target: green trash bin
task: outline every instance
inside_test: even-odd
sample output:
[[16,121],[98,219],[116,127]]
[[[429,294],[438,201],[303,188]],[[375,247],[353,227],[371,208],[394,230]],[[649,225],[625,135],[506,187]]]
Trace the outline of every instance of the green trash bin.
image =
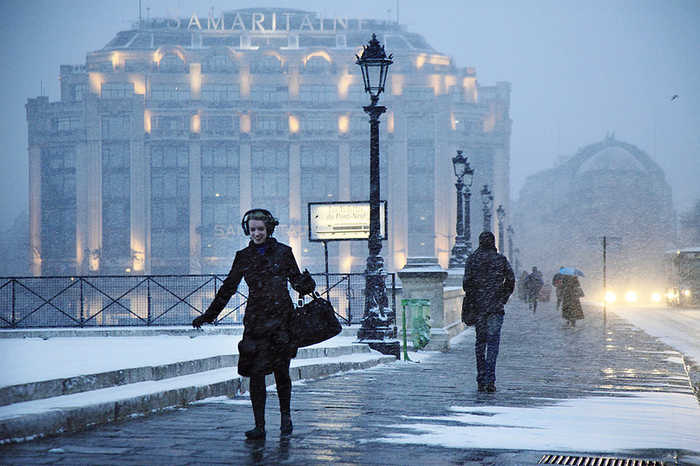
[[407,298],[401,300],[403,312],[403,346],[404,360],[410,360],[407,351],[407,309],[411,316],[411,322],[412,330],[411,334],[414,349],[422,349],[430,342],[430,299]]

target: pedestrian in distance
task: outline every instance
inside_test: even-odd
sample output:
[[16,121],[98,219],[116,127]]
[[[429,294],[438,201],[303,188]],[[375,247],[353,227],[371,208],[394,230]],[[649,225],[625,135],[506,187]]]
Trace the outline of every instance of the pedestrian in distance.
[[245,279],[249,292],[244,319],[244,331],[239,346],[238,374],[250,378],[250,395],[256,427],[244,433],[248,439],[262,439],[265,435],[266,375],[274,373],[279,400],[281,419],[281,434],[288,435],[292,433],[293,427],[290,407],[292,386],[289,371],[290,360],[296,356],[297,348],[290,337],[287,325],[289,315],[294,309],[287,285],[288,280],[295,290],[302,294],[313,293],[316,284],[308,272],[301,273],[290,247],[275,240],[272,235],[279,222],[266,209],[253,209],[244,214],[241,225],[245,234],[252,239],[247,247],[236,252],[231,269],[206,312],[193,320],[192,326],[199,329],[203,323],[212,323],[225,307],[233,294],[237,291],[241,279]]
[[465,292],[465,298],[475,310],[478,316],[475,325],[476,340],[475,347],[478,392],[496,392],[495,375],[496,362],[499,350],[501,329],[504,319],[504,306],[513,292],[515,284],[514,272],[505,256],[497,252],[494,234],[485,230],[479,237],[479,248],[467,258],[463,282],[463,288]]
[[540,291],[544,285],[543,276],[536,266],[532,266],[532,272],[528,276],[525,282],[525,287],[527,295],[528,308],[534,313],[536,312],[538,299]]
[[527,301],[527,293],[525,285],[528,275],[527,271],[522,271],[522,273],[518,279],[516,284],[517,286],[518,299],[523,302]]
[[[556,301],[556,311],[560,310],[561,306],[563,283],[564,275],[558,272],[553,275],[552,281],[552,285],[555,290],[557,300]],[[560,269],[564,267],[562,266]]]
[[577,277],[572,275],[563,275],[562,294],[562,317],[567,321],[567,325],[573,328],[576,326],[576,320],[580,320],[584,318],[582,306],[579,299],[584,296],[584,293]]

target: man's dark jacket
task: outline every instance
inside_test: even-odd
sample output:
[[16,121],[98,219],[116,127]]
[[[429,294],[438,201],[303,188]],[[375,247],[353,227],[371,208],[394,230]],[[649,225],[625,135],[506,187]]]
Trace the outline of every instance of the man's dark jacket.
[[230,271],[204,316],[207,322],[213,322],[226,305],[237,289],[241,279],[245,279],[249,291],[244,318],[244,334],[239,346],[238,373],[245,376],[269,374],[289,359],[296,356],[296,346],[291,342],[287,327],[289,313],[294,309],[287,286],[288,279],[294,289],[302,293],[312,292],[315,286],[310,276],[301,274],[291,248],[269,237],[261,248],[251,241],[249,246],[237,252]]
[[463,282],[463,287],[466,297],[476,309],[479,315],[494,314],[504,314],[504,306],[513,291],[515,283],[514,274],[508,260],[502,255],[497,252],[493,235],[482,233],[479,238],[479,248],[467,258]]

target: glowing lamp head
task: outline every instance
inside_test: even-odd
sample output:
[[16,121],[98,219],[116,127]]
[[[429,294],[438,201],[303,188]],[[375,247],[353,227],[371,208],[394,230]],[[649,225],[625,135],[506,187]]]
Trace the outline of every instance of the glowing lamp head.
[[605,294],[605,301],[608,303],[614,303],[616,300],[616,295],[615,293],[611,291],[607,291]]
[[361,67],[365,90],[370,96],[373,104],[377,102],[379,96],[385,89],[385,85],[388,74],[389,67],[393,62],[391,53],[388,57],[383,47],[376,38],[376,34],[372,34],[372,38],[367,45],[363,46],[363,51],[360,57],[356,55],[356,64]]

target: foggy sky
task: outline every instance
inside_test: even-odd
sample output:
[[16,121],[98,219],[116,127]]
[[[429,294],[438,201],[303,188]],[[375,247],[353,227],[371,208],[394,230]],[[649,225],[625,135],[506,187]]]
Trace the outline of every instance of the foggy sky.
[[[687,210],[700,193],[700,0],[486,0],[474,1],[462,0],[431,2],[402,0],[399,4],[399,21],[411,31],[422,34],[435,49],[454,58],[458,67],[475,66],[480,84],[508,81],[512,84],[511,194],[515,200],[527,176],[545,168],[551,168],[562,155],[572,155],[581,147],[602,140],[607,132],[614,132],[617,139],[634,144],[649,154],[665,170],[677,210]],[[0,130],[0,199],[0,231],[8,227],[22,210],[28,210],[28,194],[26,100],[41,95],[41,82],[51,102],[59,99],[58,73],[60,64],[84,64],[86,52],[101,49],[119,31],[128,29],[138,16],[138,0],[3,0],[0,4],[3,65],[1,69],[3,114]],[[150,16],[206,16],[212,6],[215,12],[246,7],[288,7],[322,13],[326,16],[395,19],[396,0],[355,0],[351,2],[333,2],[322,0],[248,0],[242,1],[142,0],[143,15],[150,7]]]

